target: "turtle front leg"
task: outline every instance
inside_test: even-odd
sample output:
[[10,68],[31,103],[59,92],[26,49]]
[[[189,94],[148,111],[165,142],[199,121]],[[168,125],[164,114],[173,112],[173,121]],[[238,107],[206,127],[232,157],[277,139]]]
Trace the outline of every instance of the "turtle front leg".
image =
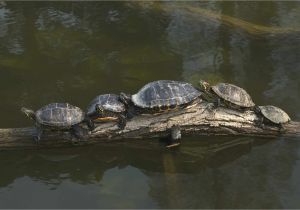
[[95,129],[95,127],[94,123],[90,117],[86,116],[85,121],[87,125],[90,130],[91,131]]
[[254,121],[257,126],[264,130],[266,127],[264,123],[264,118],[263,117],[259,117],[258,119]]
[[221,100],[219,97],[217,100],[217,106],[220,107],[222,105]]
[[77,140],[87,140],[88,136],[88,130],[84,128],[77,124],[77,125],[72,126],[71,130],[72,140],[72,142],[75,138],[75,142]]
[[41,138],[43,133],[43,130],[40,125],[36,125],[36,135],[34,137],[35,142],[38,144],[39,144]]
[[140,108],[133,106],[132,106],[128,108],[127,112],[126,116],[127,114],[127,119],[131,119],[136,116],[139,115],[141,115],[143,112],[144,111]]
[[221,106],[223,105],[221,99],[218,97],[214,97],[213,100],[213,108],[216,109]]
[[279,125],[278,123],[279,131],[281,134],[286,132],[286,129],[282,123],[280,123]]
[[215,109],[217,109],[220,105],[220,99],[215,99],[214,101],[213,99],[213,104],[212,108]]
[[126,116],[124,114],[120,114],[118,117],[118,125],[119,129],[123,130],[126,126],[127,120]]
[[180,145],[181,133],[180,127],[178,126],[173,126],[171,129],[171,133],[169,141],[167,143],[166,147],[169,148],[175,147]]
[[264,123],[264,119],[262,116],[259,121],[259,126],[264,130],[266,128]]

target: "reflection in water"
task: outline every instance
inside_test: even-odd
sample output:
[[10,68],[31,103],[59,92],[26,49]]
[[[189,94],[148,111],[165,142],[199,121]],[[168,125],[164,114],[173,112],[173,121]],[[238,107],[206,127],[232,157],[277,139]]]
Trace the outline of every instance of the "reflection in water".
[[23,54],[24,50],[24,49],[22,45],[23,39],[22,35],[21,34],[20,28],[23,24],[22,18],[24,18],[22,14],[18,13],[14,13],[9,9],[5,7],[0,8],[0,30],[1,48],[4,49],[6,48],[10,54],[17,55]]
[[184,79],[195,83],[204,75],[209,78],[209,76],[218,77],[219,75],[216,70],[219,69],[220,65],[223,61],[222,50],[219,46],[215,46],[218,41],[218,36],[211,35],[218,33],[219,25],[208,25],[202,22],[196,21],[191,21],[191,17],[187,16],[179,12],[174,12],[172,19],[167,29],[168,35],[168,40],[171,46],[174,51],[182,56],[182,60],[183,76]]
[[[262,144],[262,139],[255,142],[251,139],[243,138],[239,140],[230,138],[216,141],[211,138],[203,139],[200,143],[198,137],[183,144],[179,150],[169,151],[148,142],[138,142],[100,145],[95,147],[78,148],[57,150],[10,152],[1,153],[0,166],[6,170],[2,172],[0,192],[2,200],[1,207],[16,206],[8,198],[23,188],[32,188],[32,196],[36,196],[53,208],[60,206],[68,207],[81,206],[80,202],[85,202],[85,207],[112,207],[141,208],[146,207],[181,208],[185,207],[202,208],[216,208],[220,207],[235,208],[240,208],[246,204],[250,208],[265,206],[277,208],[281,206],[281,192],[292,192],[292,185],[288,181],[291,176],[289,166],[285,164],[298,157],[289,154],[281,155],[282,151],[287,150],[292,151],[295,145],[279,141]],[[50,204],[58,200],[53,194],[54,192],[64,194],[65,202],[75,197],[79,197],[73,202],[66,202]],[[39,201],[32,203],[26,201],[27,196],[22,196],[19,203],[39,208],[44,205]],[[46,202],[44,196],[51,196]],[[270,199],[264,199],[267,195]],[[227,143],[231,141],[232,145]],[[255,197],[254,201],[251,196]]]
[[[103,145],[97,146],[94,148],[72,148],[68,149],[54,150],[19,152],[5,152],[1,153],[1,164],[6,166],[9,171],[16,172],[13,170],[22,171],[21,176],[26,175],[47,181],[60,177],[60,174],[70,174],[64,178],[69,178],[73,181],[83,183],[91,183],[100,181],[104,172],[108,169],[116,167],[123,168],[130,165],[149,171],[172,173],[182,172],[193,173],[194,167],[190,172],[187,168],[182,171],[175,166],[178,164],[183,164],[180,168],[185,167],[185,162],[191,165],[199,165],[196,168],[203,168],[207,164],[212,166],[217,164],[221,165],[228,161],[232,161],[248,151],[253,141],[244,138],[232,140],[229,144],[227,140],[217,141],[207,140],[199,144],[197,140],[193,140],[177,151],[172,151],[165,153],[165,147],[158,147],[157,143],[141,142],[133,142],[127,146],[128,142]],[[238,150],[233,154],[227,154],[230,148],[235,148]],[[5,186],[11,183],[6,181],[1,186]],[[76,173],[81,173],[80,177],[76,178]],[[96,173],[93,178],[89,175]],[[218,155],[223,157],[219,160]],[[86,177],[81,175],[86,173]],[[51,173],[47,172],[51,169]],[[226,150],[226,153],[221,152]],[[144,164],[145,161],[149,164]],[[63,165],[57,163],[64,163]]]
[[[9,2],[0,6],[0,98],[4,99],[0,105],[1,114],[0,127],[16,127],[31,124],[18,110],[22,106],[36,108],[53,101],[65,101],[84,108],[94,96],[103,93],[134,92],[147,82],[159,79],[169,79],[184,80],[196,83],[200,78],[215,82],[221,81],[232,82],[241,86],[249,92],[257,104],[275,104],[286,110],[293,119],[300,119],[299,80],[299,33],[290,33],[279,36],[272,34],[258,37],[249,35],[243,30],[215,21],[208,21],[197,13],[176,8],[171,10],[167,7],[171,5],[175,7],[180,3],[161,3],[161,9],[157,9],[153,2],[18,2]],[[7,208],[17,207],[40,208],[112,208],[255,208],[293,208],[299,206],[299,144],[293,140],[280,140],[267,143],[262,139],[250,138],[235,139],[220,137],[184,137],[184,141],[179,150],[167,151],[152,141],[136,142],[131,140],[123,143],[60,150],[5,152],[0,153],[0,207]],[[181,2],[180,4],[209,10],[253,23],[273,27],[300,28],[299,2]]]
[[80,19],[78,18],[71,12],[70,13],[58,10],[50,7],[51,8],[46,8],[45,10],[41,11],[40,12],[38,17],[35,23],[37,27],[38,30],[46,30],[46,29],[55,27],[55,24],[59,23],[60,24],[67,28],[73,27],[80,28]]
[[[160,207],[183,208],[242,208],[246,206],[249,208],[279,208],[285,206],[293,207],[286,201],[291,199],[287,199],[286,194],[294,194],[294,189],[293,182],[288,181],[291,179],[290,168],[286,164],[299,156],[287,155],[283,155],[283,151],[287,150],[291,151],[293,146],[277,142],[275,143],[266,145],[256,148],[249,153],[230,163],[219,165],[215,167],[207,168],[203,169],[192,175],[184,173],[179,173],[175,174],[177,183],[172,189],[173,194],[170,199],[168,180],[157,174],[151,174],[152,178],[150,183],[152,191],[151,195],[159,200]],[[255,156],[255,161],[252,160]]]
[[298,112],[299,98],[294,96],[300,95],[300,87],[298,79],[300,76],[299,68],[300,70],[300,64],[298,61],[300,54],[299,50],[297,46],[300,46],[300,37],[282,37],[284,38],[271,40],[268,44],[272,46],[272,49],[269,60],[272,65],[273,71],[271,76],[271,80],[268,85],[268,89],[263,93],[267,98],[269,104],[272,101],[280,106],[287,106],[291,110],[292,114],[296,114]]

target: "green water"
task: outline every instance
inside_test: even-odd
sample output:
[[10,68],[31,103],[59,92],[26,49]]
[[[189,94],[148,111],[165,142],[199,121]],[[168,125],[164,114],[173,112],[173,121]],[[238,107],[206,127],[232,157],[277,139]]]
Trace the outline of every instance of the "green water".
[[[207,19],[199,14],[182,9],[187,6],[203,8],[264,26],[300,29],[300,2],[247,2],[201,2],[153,4],[149,2],[5,2],[0,7],[0,127],[21,127],[33,125],[19,110],[22,106],[37,108],[51,102],[67,102],[85,108],[94,96],[105,93],[135,92],[147,82],[160,79],[184,80],[195,84],[200,77],[213,82],[222,81],[231,82],[245,88],[257,104],[272,104],[281,107],[295,120],[300,120],[300,33],[253,35],[238,27]],[[13,151],[0,153],[0,208],[300,208],[300,157],[299,138],[266,140],[255,138],[205,137],[184,137],[181,147],[173,151],[168,151],[155,139],[138,141],[130,140],[77,148],[34,151]]]

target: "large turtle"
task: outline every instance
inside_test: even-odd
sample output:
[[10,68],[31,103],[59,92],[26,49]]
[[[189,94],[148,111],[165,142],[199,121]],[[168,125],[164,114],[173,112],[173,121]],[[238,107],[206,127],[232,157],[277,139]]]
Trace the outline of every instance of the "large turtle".
[[201,79],[199,83],[200,85],[200,89],[206,93],[201,96],[205,97],[206,100],[214,102],[219,106],[222,105],[226,107],[228,107],[236,109],[243,109],[247,108],[254,109],[255,105],[250,96],[243,88],[227,83],[219,83],[216,85],[212,86],[208,83],[202,80]]
[[285,112],[281,109],[275,106],[269,105],[265,105],[267,106],[260,106],[256,107],[256,112],[262,114],[261,122],[260,122],[263,128],[264,124],[278,125],[280,129],[280,131],[284,130],[283,125],[291,121],[291,120],[287,113]]
[[[140,89],[136,94],[132,95],[121,93],[120,97],[123,102],[129,106],[129,108],[133,109],[135,114],[158,114],[173,110],[186,108],[190,107],[199,102],[201,102],[200,95],[203,93],[195,89],[191,84],[184,82],[179,81],[163,80],[158,81],[150,82]],[[168,147],[179,145],[179,139],[181,138],[181,134],[179,125],[171,127],[171,142]]]
[[92,128],[92,126],[89,122],[88,118],[85,117],[85,113],[79,108],[70,104],[66,103],[51,103],[41,108],[35,112],[32,110],[24,107],[20,110],[36,122],[35,124],[38,132],[37,133],[36,140],[39,141],[42,135],[43,131],[48,130],[70,130],[72,135],[78,139],[84,138],[88,131],[79,125],[79,124],[87,120],[88,127]]
[[97,122],[114,121],[118,120],[118,125],[120,129],[123,129],[126,125],[126,108],[124,104],[119,100],[119,96],[114,94],[102,94],[104,95],[99,95],[93,99],[87,109],[87,114],[93,121]]

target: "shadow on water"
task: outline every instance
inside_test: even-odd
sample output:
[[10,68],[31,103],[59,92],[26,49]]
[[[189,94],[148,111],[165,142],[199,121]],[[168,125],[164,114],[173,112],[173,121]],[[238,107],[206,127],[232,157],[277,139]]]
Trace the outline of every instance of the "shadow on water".
[[[299,54],[300,39],[298,33],[278,34],[266,33],[259,37],[249,33],[240,24],[245,22],[263,26],[264,31],[274,28],[300,28],[299,2],[252,2],[181,2],[180,7],[170,10],[169,5],[176,7],[179,3],[162,3],[158,10],[153,2],[8,2],[0,5],[0,106],[1,113],[0,127],[18,127],[32,124],[18,110],[22,105],[36,109],[45,104],[55,101],[66,101],[84,108],[94,96],[103,93],[135,92],[147,82],[159,79],[185,80],[196,84],[200,78],[215,83],[219,81],[232,82],[246,89],[257,104],[274,104],[286,110],[293,120],[299,120],[300,69]],[[132,141],[88,147],[57,150],[6,152],[0,153],[0,207],[5,208],[126,208],[299,208],[300,183],[299,142],[292,140],[277,140],[266,143],[263,139],[249,138],[236,139],[221,137],[187,137],[179,150],[167,151],[155,142],[145,140],[141,142]],[[209,11],[210,19],[204,19],[202,8]],[[182,6],[192,7],[197,10],[182,10]],[[216,14],[220,14],[224,17],[221,21]]]
[[[234,160],[243,155],[249,152],[254,144],[253,139],[244,138],[234,139],[227,138],[218,140],[211,139],[206,137],[199,142],[198,137],[194,137],[185,142],[181,147],[170,150],[166,150],[163,143],[156,142],[152,140],[131,140],[112,143],[103,143],[92,147],[88,146],[83,148],[53,149],[38,151],[17,151],[1,152],[0,164],[6,168],[5,172],[17,172],[14,176],[10,175],[1,177],[7,177],[12,179],[2,182],[1,186],[4,187],[12,183],[16,177],[28,176],[45,181],[45,183],[51,184],[51,180],[59,180],[61,174],[69,174],[64,178],[70,178],[73,182],[85,183],[100,182],[105,171],[115,167],[122,168],[129,166],[135,167],[139,169],[155,173],[197,173],[197,170],[201,170],[210,167],[217,167]],[[176,165],[181,166],[174,169],[168,169],[164,162],[164,158],[171,156]],[[54,185],[59,183],[53,182]]]
[[[288,165],[283,164],[283,161],[291,161],[293,157],[279,155],[277,150],[271,152],[267,158],[262,154],[267,154],[270,149],[284,150],[294,146],[282,143],[282,140],[272,141],[262,139],[242,138],[237,139],[227,138],[213,139],[209,137],[194,137],[183,143],[179,149],[167,151],[156,142],[143,141],[123,142],[104,144],[93,147],[74,148],[57,150],[6,152],[0,154],[0,167],[3,168],[0,184],[0,194],[2,194],[0,207],[24,205],[38,208],[44,205],[52,207],[62,206],[71,208],[80,206],[91,207],[152,207],[204,207],[209,208],[226,207],[231,208],[244,206],[243,202],[234,203],[235,198],[240,197],[239,193],[244,193],[243,197],[246,201],[254,193],[266,196],[275,196],[275,192],[271,192],[275,184],[283,185],[290,176]],[[18,204],[12,204],[8,198],[23,188],[31,188],[31,193],[30,197],[35,196],[42,200],[33,202],[25,195],[19,198]],[[264,199],[246,205],[252,207],[260,206],[263,202],[266,207],[277,207],[281,205],[277,197],[271,197],[269,202]],[[45,199],[48,194],[53,196],[54,192],[64,194],[65,201],[79,197],[70,203],[57,201],[55,196]],[[281,168],[270,166],[266,168],[264,164],[268,163],[270,158],[274,158]],[[89,194],[91,202],[86,198],[85,194]],[[102,201],[109,198],[108,202]],[[252,156],[256,156],[254,161]]]

